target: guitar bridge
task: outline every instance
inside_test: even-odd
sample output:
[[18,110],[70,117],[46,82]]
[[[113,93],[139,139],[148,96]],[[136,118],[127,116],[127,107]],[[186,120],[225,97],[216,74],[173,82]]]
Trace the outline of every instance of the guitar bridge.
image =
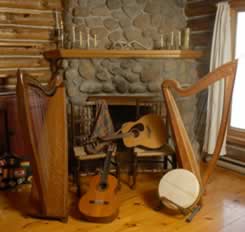
[[98,199],[96,200],[90,200],[89,203],[92,204],[103,205],[107,205],[110,203],[107,201]]

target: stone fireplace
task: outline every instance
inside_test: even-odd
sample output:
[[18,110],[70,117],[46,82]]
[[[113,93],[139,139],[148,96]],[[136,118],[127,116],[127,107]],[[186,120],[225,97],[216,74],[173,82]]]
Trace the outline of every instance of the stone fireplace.
[[[98,48],[102,49],[106,49],[110,47],[117,41],[137,41],[145,47],[151,49],[158,49],[161,37],[161,35],[166,36],[173,32],[179,31],[184,29],[186,25],[186,21],[184,13],[184,5],[177,0],[88,0],[72,0],[66,1],[65,20],[65,48],[79,48],[80,44],[79,37],[80,33],[82,34],[83,42],[82,46],[86,48],[86,40],[88,36],[92,39],[96,34]],[[173,79],[180,77],[181,82],[191,84],[196,80],[196,63],[192,60],[156,59],[83,59],[77,60],[64,61],[65,75],[68,88],[68,95],[75,100],[85,95],[94,94],[105,94],[114,95],[127,94],[132,95],[136,94],[151,95],[159,94],[161,82],[165,79]],[[133,44],[133,49],[143,49],[137,44]],[[74,38],[74,29],[75,31],[75,41]]]
[[[83,41],[81,49],[87,49],[86,41],[89,32],[89,38],[93,38],[96,36],[98,49],[109,49],[118,41],[125,41],[127,42],[136,41],[141,44],[133,43],[131,49],[142,49],[142,44],[145,48],[152,49],[159,49],[162,35],[167,36],[172,32],[176,32],[182,30],[186,27],[186,20],[184,12],[184,1],[176,0],[72,0],[66,1],[64,22],[65,30],[65,48],[78,48],[81,46],[79,34],[82,34]],[[162,97],[161,88],[161,84],[164,79],[177,79],[183,85],[191,85],[196,82],[198,78],[198,74],[197,70],[198,62],[193,59],[185,59],[163,58],[156,59],[144,58],[106,58],[102,59],[71,59],[63,60],[64,75],[67,88],[67,93],[71,101],[75,103],[83,102],[89,96],[155,96]],[[179,101],[180,109],[187,127],[190,134],[193,134],[194,127],[193,122],[196,116],[196,98],[192,97],[184,100]],[[92,45],[89,49],[94,49]],[[74,38],[74,29],[75,31],[75,41]]]

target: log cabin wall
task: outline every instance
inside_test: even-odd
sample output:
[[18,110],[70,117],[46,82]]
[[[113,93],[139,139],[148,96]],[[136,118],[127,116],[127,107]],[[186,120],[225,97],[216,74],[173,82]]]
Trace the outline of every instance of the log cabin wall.
[[217,9],[216,4],[222,0],[187,0],[185,8],[185,12],[187,19],[187,25],[191,30],[191,45],[193,49],[197,49],[205,51],[206,55],[200,63],[198,69],[199,76],[201,77],[206,74],[209,70],[209,64],[211,47],[213,31],[215,19],[216,11]]
[[5,78],[11,76],[15,77],[16,69],[22,69],[35,76],[42,81],[47,81],[51,75],[49,64],[44,58],[42,54],[43,51],[55,48],[57,43],[55,32],[56,28],[56,11],[60,17],[61,16],[63,7],[62,0],[54,0],[50,1],[46,0],[26,0],[22,1],[14,0],[0,0],[0,50],[1,48],[0,57],[0,85],[9,85],[14,87],[16,82],[16,78]]
[[221,0],[208,1],[206,0],[188,0],[185,8],[185,12],[188,19],[187,20],[187,24],[191,29],[191,38],[192,46],[197,49],[202,49],[209,50],[211,45],[212,39],[212,34],[214,25],[216,10],[216,6],[215,4]]
[[[185,13],[187,20],[187,27],[190,27],[191,31],[190,42],[191,40],[191,47],[196,50],[200,50],[205,51],[205,56],[201,59],[199,61],[197,68],[198,77],[202,77],[209,72],[210,56],[212,40],[215,18],[217,8],[216,4],[222,0],[186,0]],[[207,91],[201,93],[198,97],[197,102],[197,111],[196,134],[197,139],[202,148],[206,123],[207,94]]]

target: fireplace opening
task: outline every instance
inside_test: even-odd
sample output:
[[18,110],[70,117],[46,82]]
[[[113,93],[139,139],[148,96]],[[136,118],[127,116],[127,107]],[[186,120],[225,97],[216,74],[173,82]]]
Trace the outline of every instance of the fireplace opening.
[[[164,121],[166,118],[166,112],[163,101],[158,99],[156,100],[145,100],[143,101],[137,101],[136,104],[130,105],[116,104],[108,104],[109,111],[114,127],[115,131],[118,131],[124,123],[129,122],[133,122],[137,120],[144,115],[150,113],[154,113],[158,114],[162,116]],[[96,103],[88,101],[84,104],[80,105],[72,104],[71,111],[71,123],[72,127],[71,131],[72,145],[75,146],[82,146],[84,139],[91,135],[93,128],[95,124],[96,107]],[[117,146],[117,151],[120,157],[120,165],[122,171],[130,172],[133,161],[133,148],[128,148],[124,146],[123,139],[116,140]],[[103,161],[88,161],[83,167],[83,171],[86,173],[92,173],[96,169],[103,166]],[[146,163],[141,165],[144,169],[149,169],[153,168]]]
[[131,121],[135,121],[137,119],[136,110],[136,106],[124,106],[112,105],[114,106],[109,106],[109,110],[113,123],[115,130],[116,131],[120,129],[123,124],[123,123]]

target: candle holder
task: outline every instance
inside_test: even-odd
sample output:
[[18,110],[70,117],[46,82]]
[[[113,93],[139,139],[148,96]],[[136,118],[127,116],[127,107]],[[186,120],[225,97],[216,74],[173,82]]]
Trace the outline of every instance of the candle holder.
[[77,47],[83,49],[93,49],[97,48],[98,44],[98,42],[97,35],[95,34],[91,36],[89,30],[87,30],[86,33],[84,33],[81,31],[79,31],[79,41],[76,40],[76,35],[73,32],[73,39],[73,45],[76,45],[72,47]]

